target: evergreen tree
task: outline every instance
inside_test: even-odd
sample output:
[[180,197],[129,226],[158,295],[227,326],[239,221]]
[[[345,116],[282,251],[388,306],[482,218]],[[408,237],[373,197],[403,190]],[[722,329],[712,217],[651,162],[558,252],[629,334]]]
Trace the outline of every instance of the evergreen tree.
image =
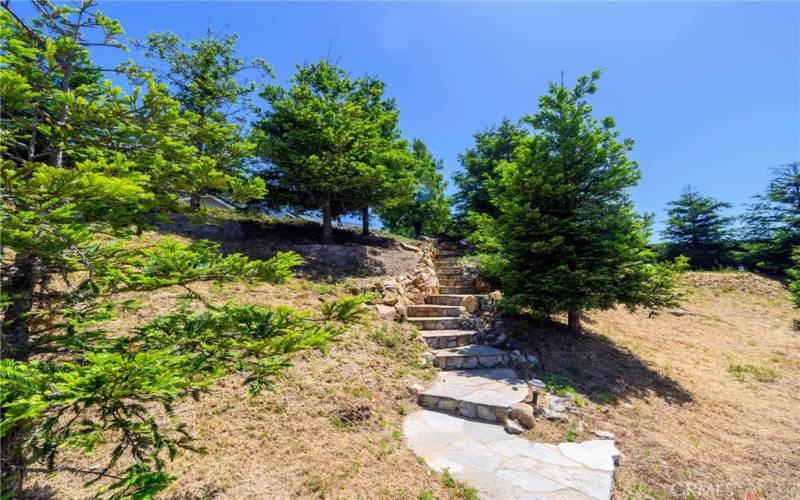
[[673,258],[679,255],[683,255],[689,258],[689,264],[694,268],[705,269],[716,268],[728,263],[728,251],[730,244],[727,240],[732,219],[721,214],[722,209],[731,208],[731,203],[721,202],[692,190],[691,186],[687,186],[678,199],[669,203],[667,224],[663,234],[667,242],[667,256]]
[[756,196],[755,202],[749,206],[742,218],[743,225],[742,234],[743,245],[742,259],[748,265],[760,271],[775,275],[784,274],[793,264],[792,256],[794,249],[800,245],[800,162],[792,162],[780,166],[772,170],[772,178],[764,194]]
[[256,125],[260,154],[270,165],[263,174],[271,190],[270,202],[275,205],[288,205],[301,210],[321,210],[323,217],[323,242],[332,242],[332,218],[353,210],[378,205],[394,191],[389,188],[396,174],[386,165],[400,146],[398,128],[399,115],[394,100],[384,98],[385,84],[371,77],[352,79],[340,68],[324,60],[317,63],[299,66],[288,89],[269,85],[262,95],[270,106]]
[[[187,244],[169,241],[150,247],[125,244],[157,211],[169,209],[198,155],[185,130],[195,124],[196,114],[183,110],[150,75],[142,75],[148,86],[133,89],[130,95],[100,78],[102,72],[93,64],[87,46],[119,47],[120,24],[100,13],[91,0],[72,7],[36,0],[37,19],[23,20],[5,1],[0,12],[0,98],[2,102],[0,154],[2,248],[0,309],[3,317],[0,370],[2,497],[22,498],[27,474],[54,473],[70,466],[61,459],[65,449],[91,453],[103,444],[113,447],[106,463],[81,473],[103,483],[103,491],[114,498],[150,498],[175,479],[165,471],[166,461],[182,449],[197,449],[172,410],[176,401],[205,392],[213,381],[232,372],[243,374],[251,392],[269,385],[271,376],[288,365],[288,354],[299,349],[324,345],[339,329],[330,318],[345,317],[335,309],[352,310],[352,304],[330,305],[318,319],[290,309],[214,304],[194,291],[191,284],[197,280],[282,282],[301,261],[297,255],[286,252],[266,261],[251,261],[239,254],[223,256],[218,247],[202,241]],[[129,331],[104,329],[103,324],[120,305],[120,293],[154,290],[163,287],[179,287],[190,307],[148,320]]]
[[639,181],[640,173],[637,164],[625,156],[634,144],[630,138],[620,141],[612,118],[595,119],[586,97],[595,92],[600,72],[596,70],[591,76],[581,77],[573,88],[551,83],[548,93],[539,99],[539,111],[522,119],[533,128],[533,134],[521,141],[513,162],[504,162],[497,167],[498,181],[490,183],[491,201],[500,213],[497,217],[479,213],[474,219],[478,225],[476,238],[482,250],[492,252],[493,265],[501,264],[499,276],[506,295],[515,303],[543,315],[567,312],[570,331],[579,330],[581,312],[593,309],[607,309],[621,303],[631,308],[639,306],[654,308],[674,303],[673,277],[668,266],[656,264],[648,245],[649,219],[636,214],[627,191]]
[[459,162],[465,171],[454,174],[454,180],[458,190],[454,197],[456,223],[467,231],[471,229],[467,221],[469,212],[481,213],[493,216],[497,216],[497,209],[492,203],[487,187],[487,183],[497,179],[496,167],[503,161],[513,161],[515,149],[526,135],[524,128],[507,119],[503,119],[500,124],[478,133],[474,135],[475,145],[459,157]]
[[[255,147],[243,127],[249,115],[254,109],[251,97],[256,88],[257,82],[247,79],[248,73],[261,80],[272,75],[271,67],[261,58],[247,63],[236,55],[234,48],[239,35],[220,35],[209,28],[205,37],[187,42],[170,32],[149,34],[145,42],[138,44],[150,62],[148,69],[159,81],[167,82],[171,93],[185,111],[196,116],[195,125],[189,131],[189,141],[206,161],[199,164],[191,178],[194,182],[182,186],[190,198],[191,206],[199,209],[201,196],[208,190],[227,192],[238,202],[264,197],[265,191],[263,179],[249,175],[249,166]],[[137,81],[142,68],[129,62],[126,69]]]
[[435,235],[444,231],[449,220],[449,198],[445,195],[446,183],[440,171],[443,167],[442,161],[434,158],[423,141],[414,138],[409,155],[397,163],[407,162],[410,176],[413,181],[406,195],[390,198],[379,208],[379,215],[382,222],[388,230],[397,234],[418,238],[422,235]]

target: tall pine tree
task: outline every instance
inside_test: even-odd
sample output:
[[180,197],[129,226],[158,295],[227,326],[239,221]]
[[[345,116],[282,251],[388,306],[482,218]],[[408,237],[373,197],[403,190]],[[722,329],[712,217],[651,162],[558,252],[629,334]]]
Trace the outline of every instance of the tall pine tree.
[[503,262],[502,285],[511,300],[540,314],[567,313],[570,331],[579,331],[581,312],[594,309],[607,309],[616,305],[656,307],[674,303],[676,297],[672,290],[672,276],[665,267],[654,263],[654,256],[648,245],[649,220],[635,213],[628,191],[641,177],[637,164],[625,155],[634,147],[631,139],[619,140],[612,118],[595,119],[586,98],[595,92],[600,70],[590,76],[579,78],[574,87],[551,84],[548,93],[539,99],[539,111],[522,119],[533,128],[533,134],[521,141],[513,162],[502,163],[498,168],[499,179],[490,184],[491,201],[500,213],[497,217],[483,215],[478,221],[484,245]]
[[678,199],[669,203],[667,223],[663,235],[667,243],[667,256],[671,258],[681,255],[688,257],[690,266],[699,269],[717,268],[729,263],[728,254],[730,243],[728,239],[732,218],[723,216],[721,211],[733,205],[701,194],[687,186]]

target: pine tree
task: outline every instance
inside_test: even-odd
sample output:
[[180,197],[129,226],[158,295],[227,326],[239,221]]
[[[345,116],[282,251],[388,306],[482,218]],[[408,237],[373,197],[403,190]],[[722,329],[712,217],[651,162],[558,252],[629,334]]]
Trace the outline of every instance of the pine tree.
[[742,260],[750,266],[760,271],[775,275],[781,275],[794,265],[793,256],[794,249],[800,246],[800,162],[792,162],[780,166],[772,170],[772,178],[764,194],[756,196],[755,202],[749,206],[742,218],[743,227],[741,237],[744,249],[741,255]]
[[[104,444],[114,447],[106,463],[84,472],[112,498],[150,498],[175,479],[165,471],[166,462],[180,450],[198,449],[172,410],[175,402],[204,393],[215,379],[240,372],[253,393],[267,386],[275,373],[288,366],[290,352],[324,345],[339,332],[338,318],[352,319],[353,304],[329,305],[323,317],[290,309],[215,304],[192,289],[194,281],[245,281],[281,283],[301,261],[295,253],[281,253],[266,261],[251,261],[239,254],[223,255],[217,246],[201,241],[188,244],[169,240],[148,248],[128,242],[158,211],[170,210],[199,156],[186,129],[196,123],[196,114],[184,110],[151,75],[140,75],[148,84],[127,94],[102,78],[87,46],[119,47],[120,24],[99,12],[91,0],[69,7],[36,0],[37,18],[26,22],[4,2],[0,15],[1,63],[0,159],[2,244],[2,288],[0,307],[3,317],[0,370],[1,496],[23,498],[26,475],[70,468],[61,459],[66,448],[91,453]],[[188,308],[153,318],[131,330],[108,330],[102,325],[119,306],[121,293],[153,290],[172,286],[184,290]]]
[[468,222],[468,214],[471,212],[493,216],[497,216],[497,210],[491,201],[487,184],[497,178],[496,168],[502,161],[513,161],[515,149],[526,135],[525,129],[505,118],[498,125],[487,129],[474,135],[475,145],[459,157],[459,161],[465,172],[459,172],[454,175],[454,180],[458,190],[454,197],[454,202],[456,210],[456,222],[464,231],[469,232],[473,229]]
[[476,219],[481,247],[493,253],[494,262],[501,262],[500,279],[505,292],[512,302],[540,314],[567,313],[570,331],[578,331],[582,311],[611,308],[617,305],[655,307],[675,303],[669,267],[654,263],[654,256],[648,245],[650,219],[637,215],[627,192],[640,178],[639,166],[625,155],[633,146],[632,139],[619,140],[612,118],[595,119],[586,97],[595,92],[600,72],[596,70],[591,76],[579,78],[575,87],[551,84],[548,93],[539,99],[539,111],[522,119],[533,128],[533,133],[521,141],[513,162],[504,162],[498,166],[499,179],[489,185],[492,203],[500,212],[496,218],[483,213]]
[[[209,28],[205,37],[187,42],[170,32],[149,34],[145,42],[137,44],[149,61],[148,71],[160,81],[166,82],[171,94],[180,104],[183,111],[196,117],[194,126],[189,129],[188,139],[204,162],[198,164],[181,188],[189,197],[192,208],[198,209],[202,195],[209,190],[227,193],[236,201],[244,202],[265,197],[264,179],[251,176],[250,165],[255,146],[243,126],[254,109],[251,97],[256,89],[257,82],[249,79],[248,75],[261,79],[272,76],[272,70],[265,60],[257,58],[247,63],[235,54],[235,46],[239,35],[222,35]],[[135,82],[141,83],[142,68],[129,62],[125,67]]]
[[727,240],[733,218],[722,216],[721,209],[731,208],[731,203],[721,202],[692,190],[691,186],[687,186],[678,199],[669,203],[667,224],[663,234],[667,242],[667,256],[673,258],[679,255],[683,255],[689,258],[689,263],[693,268],[704,269],[717,268],[728,263],[728,252],[730,244]]
[[324,60],[317,63],[299,66],[288,89],[271,85],[261,94],[270,106],[255,125],[261,157],[270,164],[263,175],[271,190],[270,203],[277,205],[288,205],[301,210],[321,210],[323,217],[323,242],[332,243],[332,219],[347,212],[379,204],[394,193],[391,186],[396,174],[387,165],[394,151],[401,147],[398,129],[399,114],[393,100],[384,98],[385,84],[371,77],[352,79],[340,68]]
[[444,231],[449,220],[449,198],[445,195],[446,183],[440,171],[443,167],[442,161],[434,158],[424,143],[418,139],[413,140],[410,153],[399,159],[398,163],[408,163],[407,167],[400,168],[409,170],[411,182],[410,188],[405,195],[389,198],[379,209],[379,215],[382,222],[388,230],[397,234],[418,238],[422,235],[432,236]]

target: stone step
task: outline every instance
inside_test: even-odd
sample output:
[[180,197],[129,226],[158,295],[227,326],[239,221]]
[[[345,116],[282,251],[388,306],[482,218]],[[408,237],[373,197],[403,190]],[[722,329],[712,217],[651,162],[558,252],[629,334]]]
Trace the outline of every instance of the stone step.
[[420,330],[439,330],[462,329],[462,321],[466,321],[456,317],[409,317],[408,322],[414,325]]
[[441,279],[451,279],[456,278],[463,275],[463,270],[459,267],[452,267],[448,268],[437,268],[436,271],[437,277]]
[[459,306],[464,298],[469,295],[460,294],[462,295],[428,295],[424,298],[427,304],[444,305],[455,306]]
[[477,331],[471,330],[428,330],[421,332],[421,335],[431,349],[445,349],[463,346],[475,343],[478,338]]
[[407,315],[409,318],[416,317],[457,317],[461,314],[460,303],[457,305],[443,305],[433,304],[411,305],[407,306]]
[[437,374],[434,384],[418,395],[418,401],[421,406],[462,416],[468,418],[492,422],[499,422],[513,404],[523,402],[528,394],[528,385],[510,368],[493,368],[442,372]]
[[479,290],[474,286],[440,286],[439,289],[440,294],[445,295],[462,294],[467,295],[471,295],[480,294]]
[[455,278],[443,278],[439,277],[439,286],[472,286],[475,282],[474,278],[467,278],[463,277]]
[[460,257],[437,257],[434,261],[435,266],[440,267],[454,267],[459,266]]
[[441,250],[436,252],[436,258],[461,258],[466,254],[462,251],[456,250]]
[[483,368],[505,367],[511,362],[510,356],[507,352],[485,345],[479,345],[475,344],[466,346],[435,351],[434,365],[439,368],[453,370]]

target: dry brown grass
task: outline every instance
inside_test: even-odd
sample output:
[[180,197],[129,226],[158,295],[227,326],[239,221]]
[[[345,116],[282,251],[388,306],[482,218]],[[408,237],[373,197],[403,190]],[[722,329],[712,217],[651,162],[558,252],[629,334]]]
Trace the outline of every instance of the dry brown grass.
[[[186,401],[178,405],[175,412],[196,439],[195,445],[208,448],[205,454],[182,452],[167,469],[179,478],[161,498],[413,498],[430,493],[436,498],[457,498],[459,486],[449,487],[403,444],[401,429],[403,416],[415,406],[405,386],[429,380],[433,372],[423,361],[424,343],[406,325],[388,324],[373,318],[365,325],[356,325],[332,344],[327,352],[306,351],[295,356],[294,365],[276,381],[274,390],[249,398],[239,376],[226,377],[198,401]],[[342,296],[357,278],[330,283],[294,277],[285,285],[263,285],[194,283],[190,288],[216,303],[230,301],[261,305],[287,304],[297,308],[318,310],[320,301]],[[136,299],[140,303],[105,325],[109,330],[125,331],[156,316],[173,310],[184,290],[172,288],[145,294],[127,294],[119,299]],[[97,487],[83,488],[84,477],[64,472],[48,476],[31,476],[29,494],[40,497],[65,498],[90,498]],[[89,457],[65,454],[68,464],[83,469],[101,467],[108,455],[102,450]],[[133,244],[151,244],[161,237],[153,233]]]
[[800,498],[800,335],[795,326],[800,317],[782,283],[747,273],[689,273],[684,280],[688,294],[682,311],[662,312],[652,317],[646,312],[631,314],[622,309],[591,314],[587,319],[586,334],[575,337],[543,327],[529,332],[532,345],[538,349],[546,371],[558,375],[573,386],[582,400],[582,415],[564,423],[542,422],[532,434],[533,439],[556,441],[590,439],[592,429],[614,432],[624,457],[616,478],[618,498],[742,498],[746,491],[754,492],[757,498]]

